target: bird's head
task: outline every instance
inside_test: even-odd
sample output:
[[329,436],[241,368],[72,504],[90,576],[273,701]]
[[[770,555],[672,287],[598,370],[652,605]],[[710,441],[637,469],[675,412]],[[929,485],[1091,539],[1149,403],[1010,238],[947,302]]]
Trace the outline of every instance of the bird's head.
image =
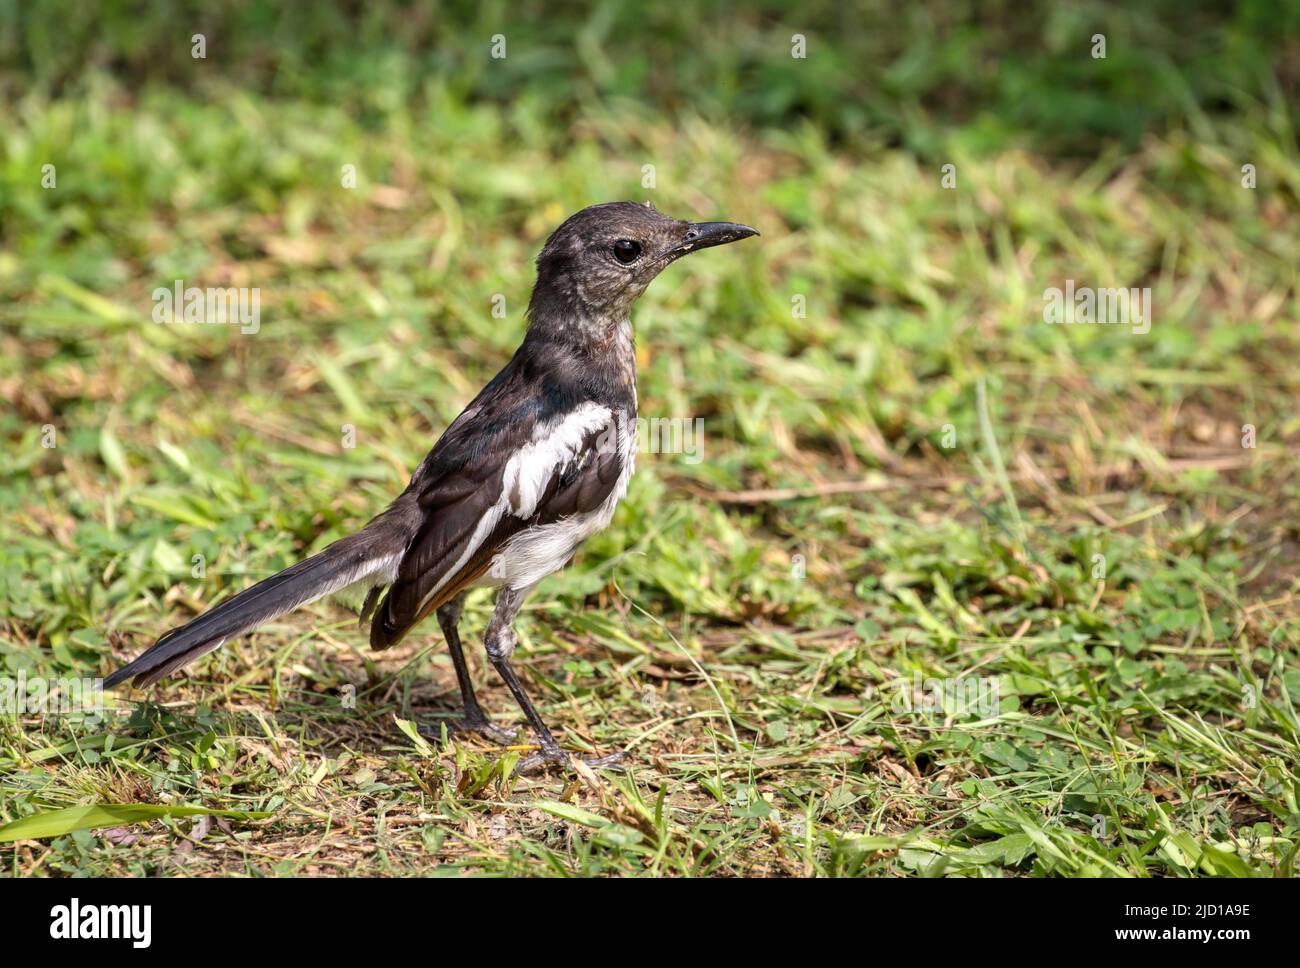
[[629,201],[593,205],[569,217],[550,237],[537,258],[538,277],[528,312],[535,326],[546,316],[559,323],[565,316],[612,320],[626,319],[632,304],[664,268],[687,253],[759,235],[758,230],[731,222],[692,223],[669,217],[650,206]]

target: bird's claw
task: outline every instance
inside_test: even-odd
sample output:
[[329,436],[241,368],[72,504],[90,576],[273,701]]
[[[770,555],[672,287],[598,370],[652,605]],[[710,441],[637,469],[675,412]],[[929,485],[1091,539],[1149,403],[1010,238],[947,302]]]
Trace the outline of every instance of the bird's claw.
[[462,718],[439,720],[430,724],[417,726],[417,730],[421,736],[440,743],[442,735],[441,726],[445,724],[449,735],[456,733],[472,733],[484,736],[501,745],[511,745],[518,740],[518,729],[508,730],[495,725],[480,712],[476,714],[465,714]]
[[[543,748],[537,753],[523,759],[515,767],[512,776],[541,772],[570,767],[574,757],[558,746],[548,748]],[[617,767],[626,756],[626,750],[602,756],[576,758],[581,762],[592,769]]]

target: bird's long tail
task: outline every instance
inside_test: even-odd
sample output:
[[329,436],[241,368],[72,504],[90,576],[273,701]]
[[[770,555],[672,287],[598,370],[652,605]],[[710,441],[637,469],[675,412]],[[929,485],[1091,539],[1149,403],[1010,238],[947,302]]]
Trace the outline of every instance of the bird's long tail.
[[152,647],[104,680],[104,688],[112,688],[131,678],[136,686],[148,686],[194,660],[213,651],[232,638],[248,632],[285,613],[356,583],[381,584],[391,582],[405,547],[404,535],[395,534],[397,522],[382,516],[357,533],[337,541],[315,555],[261,581],[179,627],[166,632]]

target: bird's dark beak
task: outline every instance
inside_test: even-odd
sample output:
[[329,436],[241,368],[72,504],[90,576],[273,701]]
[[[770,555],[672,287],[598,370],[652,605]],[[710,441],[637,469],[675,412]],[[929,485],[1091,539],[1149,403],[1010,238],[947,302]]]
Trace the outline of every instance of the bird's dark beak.
[[675,258],[696,250],[721,245],[760,235],[756,229],[740,224],[728,222],[703,222],[691,224],[685,236],[670,252]]

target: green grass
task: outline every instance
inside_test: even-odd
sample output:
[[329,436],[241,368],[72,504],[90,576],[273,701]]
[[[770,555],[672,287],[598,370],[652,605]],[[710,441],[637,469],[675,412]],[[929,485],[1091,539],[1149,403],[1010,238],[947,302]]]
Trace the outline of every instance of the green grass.
[[[0,490],[0,676],[99,676],[202,608],[360,525],[396,494],[437,435],[518,343],[537,247],[565,214],[594,201],[648,198],[673,215],[730,218],[761,227],[763,239],[684,260],[655,284],[636,310],[643,415],[703,418],[704,460],[646,453],[613,526],[531,600],[521,622],[520,665],[545,717],[573,749],[630,749],[628,773],[507,780],[517,753],[456,737],[438,749],[400,725],[453,712],[456,681],[435,626],[376,656],[346,608],[320,602],[222,650],[148,696],[124,695],[103,722],[29,715],[0,718],[0,824],[90,804],[179,806],[229,812],[146,821],[152,812],[56,815],[54,833],[0,843],[8,874],[456,874],[1293,876],[1300,835],[1300,529],[1296,233],[1300,179],[1292,101],[1266,90],[1231,112],[1193,109],[1134,139],[1094,140],[1087,154],[987,138],[989,119],[913,126],[914,143],[842,137],[854,118],[772,123],[758,112],[725,124],[702,103],[669,114],[597,98],[575,101],[563,126],[539,118],[536,100],[428,90],[375,109],[213,77],[199,94],[171,80],[136,88],[92,70],[67,97],[39,89],[10,97],[0,143],[0,431],[6,451]],[[1070,279],[1089,286],[1150,286],[1155,317],[1150,333],[1044,324],[1042,291]],[[152,324],[150,291],[175,281],[261,288],[261,331]],[[502,724],[521,718],[477,648],[491,598],[475,594],[464,626],[484,706]],[[927,680],[996,691],[996,711],[924,705]],[[1243,163],[1258,166],[1258,188],[1240,187]],[[943,163],[957,165],[957,188],[940,186]],[[45,163],[57,165],[57,189],[40,188]],[[339,186],[344,164],[357,165],[358,187]],[[645,163],[656,165],[657,188],[640,187]]]

